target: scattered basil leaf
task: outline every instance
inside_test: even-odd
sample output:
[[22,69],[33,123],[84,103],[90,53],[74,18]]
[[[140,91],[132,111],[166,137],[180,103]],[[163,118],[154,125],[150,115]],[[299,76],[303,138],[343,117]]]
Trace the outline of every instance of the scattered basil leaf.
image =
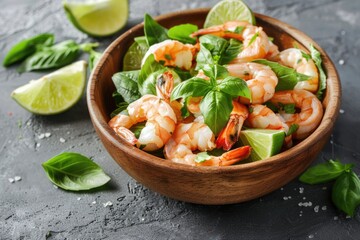
[[335,205],[340,209],[350,216],[354,216],[355,209],[360,203],[360,181],[357,175],[351,170],[350,171],[346,171],[341,174],[337,179],[332,189],[332,200]]
[[92,50],[100,45],[98,44],[100,43],[82,43],[84,44],[80,44],[79,47],[82,51],[89,53],[90,53],[95,50]]
[[311,57],[318,69],[319,73],[319,85],[318,90],[316,94],[317,98],[321,100],[323,99],[324,90],[326,89],[326,75],[322,67],[322,61],[320,52],[311,44],[310,47]]
[[89,66],[90,70],[94,69],[94,68],[100,59],[102,55],[102,53],[92,50],[91,52],[90,50],[89,61]]
[[190,96],[195,97],[205,96],[212,88],[209,81],[196,77],[194,77],[177,85],[173,90],[171,94],[171,98],[170,99],[171,101],[176,100],[180,98],[184,98],[185,99]]
[[88,158],[78,153],[64,152],[50,159],[42,164],[43,167],[50,181],[54,183],[57,186],[63,189],[72,191],[87,190],[102,186],[107,183],[110,179],[98,165]]
[[142,96],[141,95],[138,88],[138,82],[137,82],[140,70],[136,70],[132,71],[125,71],[116,73],[112,76],[112,80],[116,88],[117,92],[121,95],[125,102],[131,103],[132,102],[140,98]]
[[141,87],[140,91],[142,95],[148,94],[157,95],[156,88],[157,79],[168,69],[166,68],[162,69],[161,69],[154,72],[149,75],[142,84],[142,89]]
[[34,37],[23,40],[13,46],[8,52],[5,57],[3,61],[3,67],[7,67],[26,58],[36,52],[37,48],[38,45],[47,46],[51,46],[54,42],[54,34],[45,33],[34,36]]
[[298,130],[299,126],[298,124],[291,124],[287,133],[286,132],[286,136],[289,136],[296,132]]
[[169,38],[175,40],[177,40],[184,43],[195,44],[196,42],[196,38],[191,37],[190,35],[198,30],[198,28],[196,25],[190,24],[180,24],[182,25],[177,25],[169,29],[167,33]]
[[200,110],[204,117],[204,121],[217,137],[218,134],[226,124],[229,119],[230,114],[233,108],[231,95],[223,93],[219,91],[215,91],[211,90],[205,96],[200,103]]
[[196,153],[196,157],[194,161],[198,163],[201,163],[211,159],[211,156],[206,152],[201,152],[197,154]]
[[218,84],[218,88],[219,90],[232,96],[232,97],[236,97],[241,96],[247,98],[251,100],[251,93],[245,81],[239,78],[228,76]]
[[269,66],[274,72],[277,75],[278,79],[278,83],[275,89],[275,91],[288,90],[292,90],[299,81],[305,81],[309,79],[310,77],[306,75],[296,72],[296,70],[295,69],[284,66],[276,62],[269,61],[264,59],[261,59],[257,60],[252,61],[254,62]]
[[117,108],[113,111],[112,112],[110,115],[111,118],[115,117],[117,115],[122,112],[124,112],[127,108],[129,104],[126,102],[121,102],[116,104],[117,106]]
[[148,46],[152,46],[152,45],[163,41],[168,39],[168,35],[167,34],[168,30],[156,22],[149,14],[145,14],[144,19],[144,31],[146,39]]
[[335,179],[340,176],[343,172],[348,171],[354,166],[351,164],[343,164],[338,161],[329,160],[328,162],[315,165],[315,166],[309,168],[300,176],[299,180],[305,183],[312,184],[324,183]]
[[185,98],[182,108],[180,109],[181,113],[181,115],[184,119],[190,116],[190,113],[187,107],[188,99],[190,98]]
[[74,40],[68,40],[57,44],[50,47],[44,47],[42,48],[34,54],[28,57],[22,64],[17,71],[22,72],[36,70],[41,70],[62,67],[71,63],[78,57],[80,52],[79,50],[79,46]]

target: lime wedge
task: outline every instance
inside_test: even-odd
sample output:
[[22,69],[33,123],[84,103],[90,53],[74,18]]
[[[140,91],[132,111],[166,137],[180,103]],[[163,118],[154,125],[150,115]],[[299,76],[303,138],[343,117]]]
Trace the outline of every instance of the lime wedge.
[[141,69],[141,63],[144,56],[148,49],[148,46],[145,37],[137,37],[134,42],[127,51],[124,57],[123,64],[123,71],[126,71],[137,70]]
[[282,130],[255,129],[254,129],[242,130],[240,136],[240,141],[245,145],[249,145],[252,147],[252,151],[250,157],[252,161],[262,160],[270,157],[280,152],[282,146],[284,141],[285,136],[285,132]]
[[254,15],[250,8],[241,0],[223,0],[218,3],[213,7],[212,7],[207,16],[204,25],[204,29],[216,25],[220,25],[228,21],[236,21],[234,20],[243,21],[247,21],[254,25],[256,24]]
[[112,35],[122,29],[125,25],[127,21],[128,15],[128,0],[87,0],[83,1],[69,0],[63,0],[63,6],[65,11],[69,19],[73,24],[77,28],[81,31],[90,35],[100,37]]
[[33,80],[26,84],[18,88],[12,92],[11,97],[18,103],[27,110],[35,114],[48,115],[60,113],[72,107],[81,97],[84,91],[86,80],[86,69],[87,63],[84,61],[79,61],[62,68],[37,80]]

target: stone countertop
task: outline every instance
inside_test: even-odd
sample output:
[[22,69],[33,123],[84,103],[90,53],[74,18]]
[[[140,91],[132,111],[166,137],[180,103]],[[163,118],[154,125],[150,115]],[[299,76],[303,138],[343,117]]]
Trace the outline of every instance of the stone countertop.
[[[17,87],[40,77],[44,73],[29,73],[17,74],[16,67],[0,68],[0,239],[275,239],[360,239],[359,210],[354,218],[348,218],[331,204],[331,184],[309,186],[294,180],[282,188],[261,198],[244,203],[221,206],[204,206],[175,201],[151,191],[128,176],[111,158],[102,145],[93,128],[88,114],[85,95],[73,108],[62,114],[54,116],[35,116],[18,106],[10,97],[10,93]],[[314,163],[319,163],[331,159],[340,159],[347,163],[358,163],[354,170],[360,174],[360,137],[360,100],[359,67],[360,31],[360,2],[348,0],[278,0],[247,1],[253,10],[284,21],[308,34],[325,49],[335,64],[342,80],[343,94],[341,110],[332,137]],[[73,39],[79,42],[100,41],[102,50],[116,37],[104,39],[92,39],[76,30],[67,20],[59,1],[47,0],[2,0],[0,12],[0,61],[14,43],[42,32],[53,32],[57,42],[67,39]],[[41,166],[42,162],[63,151],[79,152],[94,159],[112,179],[103,191],[75,193],[55,188],[47,178]],[[192,8],[213,6],[217,1],[184,0],[180,1],[157,0],[153,1],[131,0],[128,28],[141,21],[145,11],[154,16],[159,14]],[[21,180],[11,184],[8,179],[21,175]],[[42,133],[50,133],[51,137],[39,138]],[[109,201],[113,202],[113,206],[102,206]]]

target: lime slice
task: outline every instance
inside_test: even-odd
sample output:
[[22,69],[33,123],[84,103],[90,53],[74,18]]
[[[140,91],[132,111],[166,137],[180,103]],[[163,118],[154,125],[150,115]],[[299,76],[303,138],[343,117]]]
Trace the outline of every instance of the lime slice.
[[204,29],[216,25],[220,25],[228,21],[236,21],[234,20],[243,21],[247,21],[254,25],[256,24],[254,15],[250,8],[241,0],[223,0],[218,3],[213,7],[212,7],[207,16],[204,25]]
[[63,6],[68,17],[75,27],[81,31],[90,35],[100,37],[112,35],[122,29],[125,25],[127,21],[128,15],[128,0],[86,0],[82,1],[70,0],[63,0]]
[[74,105],[81,97],[84,91],[86,80],[86,69],[87,63],[84,61],[79,61],[62,68],[39,79],[30,81],[29,83],[18,88],[12,92],[11,97],[24,108],[35,114],[48,115],[59,113],[68,109]]
[[126,71],[137,70],[141,69],[141,63],[144,56],[148,49],[148,46],[145,37],[137,37],[134,42],[127,51],[124,57],[123,64],[123,71]]
[[256,129],[250,129],[241,131],[240,138],[241,142],[245,145],[250,145],[252,148],[250,159],[253,161],[262,160],[270,157],[280,152],[282,146],[284,141],[285,136],[285,132],[282,130],[278,130]]

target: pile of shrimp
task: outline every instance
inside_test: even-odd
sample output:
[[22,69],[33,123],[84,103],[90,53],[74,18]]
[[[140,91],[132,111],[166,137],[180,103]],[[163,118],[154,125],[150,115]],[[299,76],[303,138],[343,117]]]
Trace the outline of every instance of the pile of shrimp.
[[[191,165],[202,166],[224,166],[231,165],[249,157],[251,150],[251,146],[244,146],[232,149],[239,138],[243,125],[250,128],[283,130],[286,134],[292,124],[296,124],[299,128],[292,134],[286,136],[283,146],[284,150],[293,146],[293,140],[302,140],[311,134],[319,124],[323,115],[323,108],[321,103],[315,95],[319,82],[318,70],[312,59],[305,59],[300,49],[290,48],[279,52],[278,48],[269,38],[262,28],[243,21],[230,21],[221,25],[199,30],[191,35],[195,37],[210,34],[227,39],[234,38],[241,41],[243,45],[242,50],[235,59],[226,66],[231,75],[245,80],[251,93],[251,103],[248,98],[239,97],[233,100],[233,109],[227,124],[217,137],[205,123],[200,111],[199,104],[202,97],[192,97],[187,102],[187,110],[191,113],[190,117],[182,118],[180,109],[183,103],[178,101],[170,101],[170,96],[175,84],[171,71],[166,71],[157,79],[156,86],[157,95],[145,95],[130,104],[127,109],[127,113],[121,113],[111,119],[109,125],[122,138],[141,149],[149,152],[163,149],[165,158],[174,162]],[[199,50],[199,45],[184,44],[175,40],[167,40],[150,47],[144,58],[152,53],[156,61],[161,62],[166,66],[181,68],[188,71],[193,65]],[[299,82],[293,90],[275,91],[278,80],[277,76],[268,66],[252,62],[257,59],[268,59],[294,69],[299,73],[309,76],[309,80]],[[276,113],[266,106],[267,101],[276,105],[283,104],[294,104],[297,111],[291,114],[281,111]],[[195,161],[198,153],[211,151],[217,147],[227,151],[220,156],[209,156],[204,162]],[[145,126],[137,138],[129,129],[134,125],[146,121]],[[233,30],[240,26],[244,29],[240,34]],[[203,72],[199,71],[198,76],[207,79]]]

